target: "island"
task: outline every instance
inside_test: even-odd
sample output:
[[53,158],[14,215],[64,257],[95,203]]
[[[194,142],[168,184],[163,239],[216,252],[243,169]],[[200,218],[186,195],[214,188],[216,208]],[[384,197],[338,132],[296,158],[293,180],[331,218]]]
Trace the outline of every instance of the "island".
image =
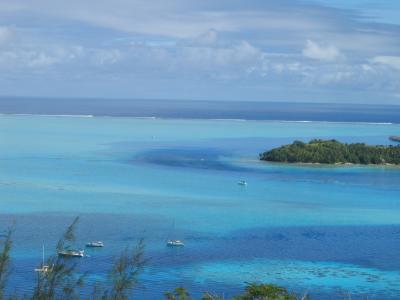
[[390,136],[389,138],[391,141],[400,142],[400,136]]
[[354,143],[350,144],[342,143],[336,140],[330,140],[313,139],[308,144],[301,141],[295,141],[291,144],[282,146],[260,154],[260,160],[274,162],[297,163],[309,163],[332,164],[373,164],[377,165],[392,164],[396,165],[400,164],[400,146],[367,145],[363,143]]

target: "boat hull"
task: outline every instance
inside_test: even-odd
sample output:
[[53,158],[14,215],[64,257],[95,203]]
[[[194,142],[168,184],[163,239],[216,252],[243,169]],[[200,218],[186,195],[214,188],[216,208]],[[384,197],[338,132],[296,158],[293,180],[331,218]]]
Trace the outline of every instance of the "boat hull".
[[84,257],[84,252],[82,251],[62,251],[57,254],[61,257]]

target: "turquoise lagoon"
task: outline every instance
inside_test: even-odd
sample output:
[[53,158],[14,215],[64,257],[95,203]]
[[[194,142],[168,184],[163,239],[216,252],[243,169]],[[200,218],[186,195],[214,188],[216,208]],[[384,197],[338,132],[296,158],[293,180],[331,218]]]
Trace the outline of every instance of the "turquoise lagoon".
[[[80,269],[89,272],[88,283],[103,280],[113,257],[127,245],[133,245],[138,238],[144,237],[151,261],[137,291],[141,299],[159,299],[163,292],[183,284],[197,296],[206,290],[224,293],[229,296],[240,291],[247,282],[271,282],[287,286],[297,292],[309,291],[316,299],[327,299],[350,292],[355,300],[369,294],[370,299],[399,299],[400,292],[400,168],[369,166],[322,166],[277,164],[258,161],[258,153],[296,139],[307,141],[313,138],[334,138],[347,142],[366,142],[372,144],[390,144],[388,136],[400,133],[400,125],[389,124],[222,120],[158,119],[154,118],[2,115],[0,119],[0,232],[15,219],[16,225],[13,259],[14,272],[9,282],[10,289],[25,292],[31,288],[35,276],[33,269],[40,262],[42,242],[50,255],[57,237],[76,214],[81,216],[77,247],[89,240],[103,239],[107,246],[99,251],[90,251],[90,256],[79,261]],[[184,239],[186,246],[180,249],[166,248],[165,241],[169,238]],[[249,184],[245,187],[237,184],[238,180],[246,180]]]

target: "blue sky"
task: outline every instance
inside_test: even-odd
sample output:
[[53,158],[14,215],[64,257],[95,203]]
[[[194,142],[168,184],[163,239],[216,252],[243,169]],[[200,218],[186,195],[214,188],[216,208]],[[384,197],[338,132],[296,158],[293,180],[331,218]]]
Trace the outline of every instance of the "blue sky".
[[389,103],[400,104],[400,0],[323,0],[307,1],[285,0],[276,1],[258,0],[200,0],[141,1],[129,0],[71,0],[67,1],[45,0],[0,0],[0,95],[33,96],[191,99],[253,101],[290,101],[368,103]]

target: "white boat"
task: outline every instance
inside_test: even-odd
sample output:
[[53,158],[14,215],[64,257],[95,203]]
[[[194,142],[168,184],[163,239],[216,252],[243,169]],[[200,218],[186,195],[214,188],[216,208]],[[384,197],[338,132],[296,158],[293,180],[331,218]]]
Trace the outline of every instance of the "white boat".
[[35,268],[34,270],[35,272],[46,273],[52,270],[51,269],[48,265],[45,265],[45,254],[44,245],[42,245],[42,263],[40,268]]
[[42,265],[41,268],[37,268],[33,269],[36,271],[34,272],[46,273],[52,270],[51,269],[50,267],[46,265]]
[[101,241],[94,241],[86,243],[86,247],[97,248],[104,247],[104,243]]
[[[168,238],[166,244],[171,247],[180,247],[184,246],[184,243],[180,240],[176,239],[172,239]],[[169,234],[170,238],[171,236],[175,236],[175,221],[173,221],[171,233]]]
[[182,241],[178,240],[168,240],[167,242],[167,246],[177,247],[181,247],[185,245],[184,244]]
[[84,250],[76,250],[66,249],[68,250],[63,250],[58,252],[58,255],[64,257],[84,257]]
[[243,186],[247,186],[247,182],[244,180],[240,180],[238,183],[238,184]]

